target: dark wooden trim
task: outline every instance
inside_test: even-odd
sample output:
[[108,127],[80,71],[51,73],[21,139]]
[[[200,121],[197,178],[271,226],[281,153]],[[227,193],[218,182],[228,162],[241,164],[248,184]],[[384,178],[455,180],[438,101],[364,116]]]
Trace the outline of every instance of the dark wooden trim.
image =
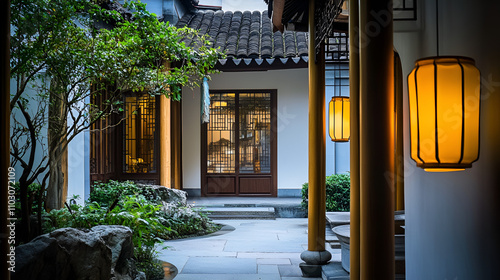
[[160,164],[161,166],[160,151],[160,127],[161,123],[160,112],[160,96],[156,95],[158,96],[155,96],[155,121],[154,142],[154,147],[153,154],[154,152],[153,160],[153,164],[155,167],[156,173],[158,177],[158,185],[160,182],[160,175],[161,171]]
[[182,100],[177,101],[171,101],[171,165],[172,169],[171,172],[171,176],[172,188],[179,189],[183,189],[182,172],[182,104]]
[[235,177],[234,175],[235,181],[235,195],[238,196],[240,188],[239,187],[239,178],[240,162],[239,164],[240,156],[240,138],[239,134],[240,130],[240,124],[239,103],[239,94],[242,92],[235,92],[235,135]]
[[278,120],[277,113],[278,115],[277,105],[278,99],[277,94],[277,90],[271,90],[271,133],[272,131],[271,138],[271,172],[273,176],[273,187],[271,195],[276,198],[277,194],[277,188],[278,184],[277,182],[278,174],[277,163],[278,159],[277,157],[278,147],[277,142],[278,144],[278,135],[277,124]]
[[201,135],[200,147],[201,155],[201,183],[200,181],[201,195],[203,197],[207,196],[207,143],[207,125],[208,124],[204,123],[200,126],[201,131],[200,135]]

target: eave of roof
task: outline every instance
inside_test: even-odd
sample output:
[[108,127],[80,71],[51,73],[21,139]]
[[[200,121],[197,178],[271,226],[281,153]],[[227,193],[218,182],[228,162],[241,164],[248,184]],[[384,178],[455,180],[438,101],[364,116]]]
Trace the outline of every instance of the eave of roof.
[[[242,12],[199,10],[187,14],[180,19],[176,26],[181,27],[187,26],[191,28],[199,30],[200,34],[207,34],[213,47],[218,48],[226,54],[227,58],[219,61],[216,67],[221,70],[232,71],[264,70],[307,67],[306,59],[308,52],[308,32],[280,31],[273,33],[271,22],[266,11]],[[186,37],[184,41],[188,46],[194,43]]]

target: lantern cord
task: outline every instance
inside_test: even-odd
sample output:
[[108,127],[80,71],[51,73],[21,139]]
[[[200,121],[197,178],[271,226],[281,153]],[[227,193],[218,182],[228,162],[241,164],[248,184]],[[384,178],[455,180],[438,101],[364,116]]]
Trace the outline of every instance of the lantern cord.
[[439,56],[439,29],[438,12],[438,0],[436,0],[436,44],[437,56]]

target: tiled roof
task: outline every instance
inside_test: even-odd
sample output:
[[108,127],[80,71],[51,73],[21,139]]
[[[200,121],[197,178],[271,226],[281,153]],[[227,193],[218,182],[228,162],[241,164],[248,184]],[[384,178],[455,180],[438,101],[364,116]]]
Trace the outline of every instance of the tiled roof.
[[[208,34],[213,47],[218,48],[226,53],[227,59],[219,61],[220,66],[225,66],[229,63],[236,67],[248,66],[252,64],[259,67],[264,66],[275,66],[272,68],[287,68],[291,65],[300,63],[301,67],[307,67],[307,62],[308,48],[307,39],[308,35],[307,32],[300,32],[286,31],[282,33],[278,31],[273,34],[271,22],[267,15],[267,11],[262,12],[256,11],[235,12],[227,11],[198,10],[194,12],[188,13],[182,17],[176,25],[178,27],[182,27],[187,26],[191,28],[199,30],[201,34]],[[191,38],[182,39],[188,46],[192,44]]]

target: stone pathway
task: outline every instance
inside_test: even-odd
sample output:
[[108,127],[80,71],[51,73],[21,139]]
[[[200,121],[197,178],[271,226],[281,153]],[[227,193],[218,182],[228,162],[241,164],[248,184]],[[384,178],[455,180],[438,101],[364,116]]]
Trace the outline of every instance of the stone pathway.
[[[301,252],[307,249],[307,219],[303,218],[279,219],[273,220],[233,220],[215,221],[227,225],[220,231],[208,236],[169,241],[164,243],[168,248],[161,250],[159,256],[160,260],[173,264],[179,270],[175,280],[303,280],[318,280],[322,278],[303,278],[299,266],[302,261],[300,257]],[[340,261],[340,249],[331,249],[327,246],[332,254],[332,261]],[[331,230],[327,230],[327,235],[332,235]]]

